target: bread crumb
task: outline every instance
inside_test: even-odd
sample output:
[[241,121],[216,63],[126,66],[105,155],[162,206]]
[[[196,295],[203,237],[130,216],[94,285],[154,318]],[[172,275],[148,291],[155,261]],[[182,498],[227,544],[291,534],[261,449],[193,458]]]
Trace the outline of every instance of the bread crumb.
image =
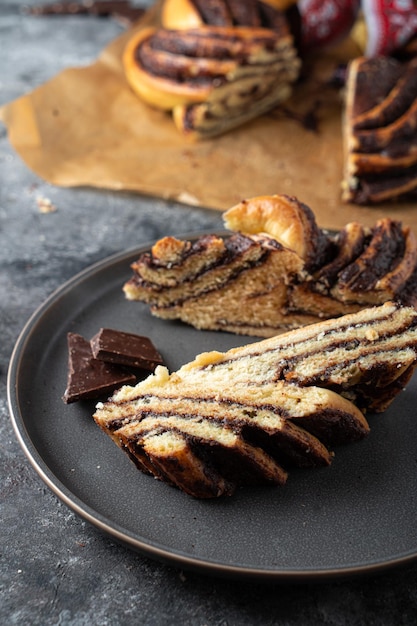
[[52,213],[57,211],[57,208],[49,199],[42,196],[38,196],[36,200],[37,205],[40,213]]
[[378,339],[379,336],[377,331],[374,329],[370,329],[372,328],[368,329],[367,329],[365,333],[366,339],[370,341],[374,341]]
[[183,191],[178,194],[177,199],[178,201],[188,205],[194,206],[198,206],[201,204],[198,198],[186,191]]

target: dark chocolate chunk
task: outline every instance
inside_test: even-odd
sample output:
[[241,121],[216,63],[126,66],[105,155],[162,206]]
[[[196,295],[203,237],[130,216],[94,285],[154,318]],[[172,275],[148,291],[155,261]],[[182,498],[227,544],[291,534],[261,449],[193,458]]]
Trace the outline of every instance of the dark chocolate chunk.
[[132,367],[153,371],[157,365],[164,365],[163,359],[149,338],[126,332],[109,329],[101,329],[91,340],[90,344],[94,358],[111,363],[115,363]]
[[80,335],[75,333],[68,333],[67,337],[68,347],[68,375],[67,386],[63,398],[64,402],[68,404],[83,399],[93,399],[105,396],[125,384],[134,384],[137,378],[131,373],[120,367],[95,359],[92,353],[90,343]]

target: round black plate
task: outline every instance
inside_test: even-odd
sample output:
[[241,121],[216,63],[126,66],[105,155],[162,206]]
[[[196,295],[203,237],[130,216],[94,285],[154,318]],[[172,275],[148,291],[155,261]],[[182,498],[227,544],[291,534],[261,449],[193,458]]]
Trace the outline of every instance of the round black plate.
[[251,340],[226,333],[198,331],[179,323],[162,321],[151,316],[144,304],[125,301],[121,286],[131,275],[130,265],[146,247],[113,256],[87,269],[62,286],[33,315],[19,337],[11,359],[8,382],[9,404],[14,428],[25,453],[45,483],[75,512],[114,538],[147,555],[181,567],[218,575],[274,580],[316,580],[377,571],[414,560],[417,555],[417,429],[415,420],[417,393],[416,378],[383,415],[369,417],[372,432],[366,440],[337,450],[331,468],[293,471],[285,488],[245,488],[229,498],[206,501],[198,501],[138,471],[128,458],[92,421],[93,403],[64,404],[61,398],[66,386],[67,368],[66,332],[74,331],[89,339],[103,326],[150,336],[172,371],[204,350],[226,350]]

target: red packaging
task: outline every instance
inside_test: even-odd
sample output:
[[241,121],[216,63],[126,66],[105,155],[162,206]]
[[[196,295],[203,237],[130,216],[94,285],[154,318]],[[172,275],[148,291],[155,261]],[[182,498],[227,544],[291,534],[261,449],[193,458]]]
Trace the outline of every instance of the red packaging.
[[400,49],[417,34],[417,8],[412,0],[362,0],[362,6],[367,28],[367,46],[365,52],[367,56],[388,55],[394,51]]
[[299,0],[297,4],[301,18],[301,37],[303,49],[306,50],[325,46],[336,43],[347,36],[356,20],[360,5],[360,0]]
[[388,55],[404,47],[411,39],[417,35],[417,2],[412,0],[300,0],[297,4],[301,17],[301,35],[302,45],[304,50],[323,47],[338,42],[348,35],[356,20],[361,8],[366,25],[367,33],[367,39],[365,52],[366,56]]

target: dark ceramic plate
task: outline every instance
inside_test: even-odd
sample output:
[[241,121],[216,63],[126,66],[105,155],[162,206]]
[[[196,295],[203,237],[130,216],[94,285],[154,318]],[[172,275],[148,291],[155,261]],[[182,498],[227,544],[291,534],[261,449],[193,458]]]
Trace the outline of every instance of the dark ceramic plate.
[[417,555],[417,430],[416,418],[417,384],[416,377],[385,414],[370,417],[371,433],[367,440],[336,450],[335,460],[330,468],[292,472],[285,488],[245,488],[232,497],[208,501],[198,501],[138,471],[133,464],[95,424],[91,417],[95,403],[64,404],[61,398],[66,385],[67,367],[66,333],[73,330],[90,339],[101,327],[111,327],[149,336],[160,350],[172,371],[202,351],[214,349],[223,350],[248,342],[247,338],[225,333],[202,332],[178,323],[165,322],[152,317],[144,305],[126,301],[120,287],[131,276],[130,263],[148,247],[113,256],[80,273],[54,293],[30,319],[17,342],[10,364],[8,385],[9,401],[13,424],[22,447],[41,478],[75,512],[114,538],[147,555],[181,567],[212,574],[272,580],[314,580],[379,571],[414,560]]

